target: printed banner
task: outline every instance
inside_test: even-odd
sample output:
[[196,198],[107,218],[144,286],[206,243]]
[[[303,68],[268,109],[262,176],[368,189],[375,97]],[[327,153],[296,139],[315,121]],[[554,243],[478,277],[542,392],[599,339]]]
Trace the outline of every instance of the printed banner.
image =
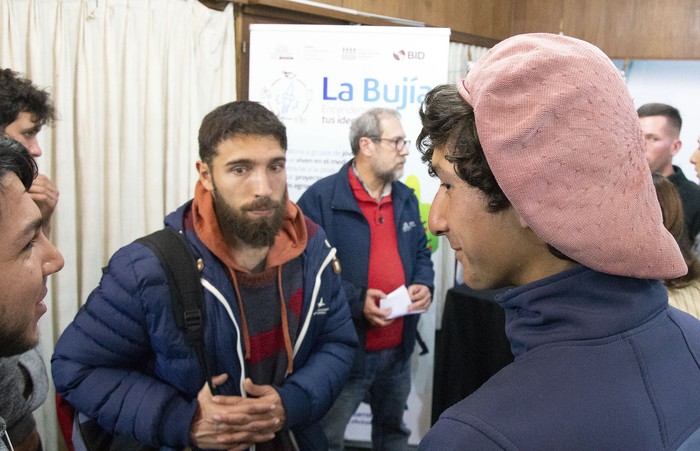
[[[376,107],[396,108],[402,115],[402,125],[411,144],[402,181],[414,189],[421,205],[421,215],[426,231],[429,205],[438,187],[437,181],[428,176],[427,169],[415,147],[415,140],[420,130],[419,107],[426,93],[436,85],[446,82],[448,69],[449,29],[440,28],[300,25],[251,25],[249,99],[261,102],[277,114],[286,124],[288,136],[287,171],[290,198],[295,201],[316,180],[338,171],[343,164],[352,158],[349,142],[349,127],[352,120],[368,109]],[[419,330],[429,349],[429,354],[413,356],[412,390],[404,420],[412,432],[410,443],[416,444],[429,428],[430,424],[435,325],[435,308],[421,315]],[[345,433],[348,440],[370,442],[371,415],[368,407],[363,403]],[[441,251],[437,238],[428,234],[436,270],[440,274]],[[436,276],[435,296],[442,296],[445,290],[439,286],[441,278]]]

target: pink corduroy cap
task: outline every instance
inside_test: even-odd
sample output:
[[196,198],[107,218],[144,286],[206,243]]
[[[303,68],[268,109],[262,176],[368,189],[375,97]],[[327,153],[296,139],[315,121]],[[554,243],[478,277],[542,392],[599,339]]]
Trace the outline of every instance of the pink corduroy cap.
[[605,273],[651,279],[666,279],[681,276],[688,270],[674,238],[664,227],[649,168],[645,159],[644,144],[636,110],[621,74],[601,50],[587,42],[559,35],[538,33],[514,36],[501,42],[480,58],[458,87],[461,95],[474,109],[478,135],[492,172],[511,204],[539,237],[579,263]]

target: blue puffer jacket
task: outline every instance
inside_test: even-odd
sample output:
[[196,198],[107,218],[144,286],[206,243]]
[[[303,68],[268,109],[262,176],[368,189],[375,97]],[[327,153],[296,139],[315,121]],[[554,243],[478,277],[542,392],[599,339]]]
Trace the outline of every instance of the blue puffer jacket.
[[[52,372],[57,391],[78,410],[94,419],[104,428],[163,449],[190,447],[189,430],[197,405],[196,396],[206,381],[194,351],[186,342],[184,335],[175,324],[167,279],[158,260],[149,248],[139,243],[132,243],[116,252],[104,272],[101,282],[58,340],[52,360]],[[326,441],[318,422],[340,392],[352,365],[357,339],[338,276],[330,269],[335,253],[326,240],[323,230],[307,220],[308,244],[302,256],[304,268],[304,295],[299,335],[294,345],[294,372],[277,388],[286,411],[287,425],[302,450],[324,449]],[[206,314],[205,345],[213,374],[229,374],[228,382],[218,387],[221,395],[241,395],[245,377],[243,344],[240,334],[240,314],[234,292],[224,268],[191,230],[185,234],[196,258],[203,258],[204,268],[201,273]],[[166,225],[177,230],[183,230],[183,215],[192,203],[188,203],[166,218]]]
[[[299,199],[298,205],[306,215],[321,226],[327,232],[329,241],[338,251],[338,256],[341,262],[343,284],[360,339],[364,342],[366,321],[363,316],[364,299],[368,286],[368,271],[370,248],[370,227],[355,199],[350,186],[348,171],[352,161],[344,164],[340,171],[313,184]],[[430,251],[427,245],[427,238],[421,222],[417,198],[413,190],[399,182],[393,182],[392,187],[392,199],[399,254],[403,265],[406,285],[421,284],[433,289],[434,274]],[[419,315],[409,315],[404,318],[403,350],[406,357],[410,356],[415,345],[416,331]]]

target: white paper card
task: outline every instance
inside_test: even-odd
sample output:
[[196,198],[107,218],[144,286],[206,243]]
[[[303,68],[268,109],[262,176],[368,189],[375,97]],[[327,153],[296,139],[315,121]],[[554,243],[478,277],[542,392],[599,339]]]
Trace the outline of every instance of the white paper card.
[[417,314],[425,312],[425,310],[413,311],[409,312],[408,308],[412,303],[406,286],[400,286],[400,287],[388,294],[386,298],[380,300],[380,309],[391,309],[391,312],[386,319],[391,319],[411,314]]

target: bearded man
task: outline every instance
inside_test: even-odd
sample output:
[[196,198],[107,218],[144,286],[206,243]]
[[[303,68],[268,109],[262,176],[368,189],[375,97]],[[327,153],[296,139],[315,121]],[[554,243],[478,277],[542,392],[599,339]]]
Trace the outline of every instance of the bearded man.
[[25,359],[19,357],[35,347],[39,338],[38,320],[48,310],[43,300],[47,292],[47,277],[63,268],[64,259],[43,233],[44,218],[31,193],[31,187],[38,174],[36,163],[23,145],[13,139],[0,135],[0,356],[2,360],[0,375],[0,451],[41,449],[41,443],[31,412],[45,400],[39,393],[44,393],[32,384],[33,380],[26,372]]
[[333,269],[335,250],[327,243],[324,231],[304,216],[299,208],[288,199],[285,168],[287,140],[285,127],[273,113],[256,102],[236,101],[217,108],[204,118],[199,133],[200,160],[196,165],[199,176],[193,199],[165,218],[165,225],[184,235],[199,266],[204,295],[204,348],[217,396],[213,396],[194,351],[176,325],[166,275],[153,251],[136,241],[114,254],[99,285],[58,341],[51,364],[57,391],[83,415],[95,419],[102,428],[153,447],[221,449],[244,449],[255,445],[257,450],[326,449],[327,445],[319,421],[339,394],[352,365],[357,339],[339,276]]

